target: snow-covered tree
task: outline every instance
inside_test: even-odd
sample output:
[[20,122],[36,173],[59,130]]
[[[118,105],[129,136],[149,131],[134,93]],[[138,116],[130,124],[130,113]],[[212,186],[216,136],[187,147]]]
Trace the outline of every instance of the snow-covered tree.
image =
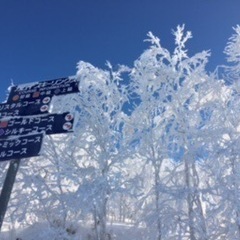
[[228,66],[221,67],[221,74],[218,75],[227,83],[221,95],[222,103],[221,115],[219,115],[217,123],[222,135],[222,137],[218,139],[218,145],[213,150],[215,153],[215,161],[209,163],[209,169],[212,169],[212,174],[215,184],[214,188],[215,188],[212,200],[215,199],[215,204],[213,216],[215,216],[215,221],[212,225],[218,226],[218,236],[227,239],[239,239],[240,235],[240,207],[239,203],[240,195],[239,175],[240,163],[240,154],[238,146],[240,141],[239,126],[239,106],[240,86],[239,82],[240,72],[240,27],[238,26],[234,28],[235,32],[229,40],[224,52],[227,56]]
[[127,146],[123,139],[122,132],[124,125],[124,105],[128,100],[127,88],[122,82],[122,74],[129,70],[122,65],[115,72],[109,62],[108,64],[109,70],[102,70],[95,67],[88,63],[78,62],[78,68],[77,77],[79,81],[80,93],[77,100],[80,110],[82,114],[75,132],[78,152],[76,153],[81,161],[79,161],[81,168],[86,173],[78,190],[83,197],[85,203],[90,209],[93,215],[95,235],[96,239],[103,240],[107,239],[106,221],[107,219],[107,204],[109,199],[114,192],[118,192],[122,190],[124,182],[124,161],[128,152]]
[[[240,238],[240,153],[238,147],[240,143],[240,99],[240,25],[234,28],[235,32],[229,40],[225,50],[229,64],[221,68],[221,75],[206,72],[206,65],[211,53],[205,50],[190,57],[185,45],[192,36],[190,32],[186,32],[183,26],[178,26],[174,32],[175,47],[172,53],[162,46],[159,39],[149,31],[147,40],[151,46],[141,54],[131,69],[125,66],[113,66],[107,61],[107,69],[101,69],[82,61],[78,63],[76,77],[79,82],[80,93],[53,98],[51,108],[53,113],[60,113],[68,111],[74,113],[74,132],[67,135],[45,136],[41,157],[22,160],[6,218],[8,224],[25,227],[38,222],[47,222],[52,232],[51,239],[74,239],[77,225],[81,221],[93,224],[92,231],[88,238],[96,240],[108,240],[111,236],[107,227],[107,221],[127,222],[134,223],[136,228],[140,226],[145,230],[142,239],[157,240],[206,240],[227,239],[232,240]],[[2,164],[0,178],[3,182],[8,162]],[[43,232],[38,235],[40,239],[46,236]]]
[[[138,149],[138,154],[146,163],[150,163],[153,169],[153,184],[154,188],[153,192],[155,205],[154,214],[158,240],[167,239],[176,235],[180,239],[189,235],[191,240],[198,239],[208,239],[206,220],[203,211],[202,201],[200,198],[200,188],[199,175],[197,171],[197,162],[205,159],[212,146],[210,144],[213,139],[210,118],[214,121],[211,117],[212,112],[216,109],[216,101],[218,97],[218,93],[221,89],[222,83],[218,82],[207,74],[205,70],[205,66],[208,60],[209,52],[204,51],[188,58],[185,42],[192,36],[190,32],[184,33],[184,26],[178,26],[174,32],[176,47],[172,55],[167,49],[162,47],[158,38],[149,33],[149,37],[148,41],[152,43],[151,47],[143,53],[135,63],[132,73],[132,84],[136,94],[139,98],[140,103],[131,116],[131,122],[133,131],[139,141]],[[171,171],[166,171],[166,167],[170,166],[170,158],[179,168]],[[175,204],[178,205],[179,209],[170,210],[170,206]],[[181,237],[179,234],[178,225],[181,226]],[[176,202],[182,202],[182,204],[176,204]],[[141,121],[138,120],[140,115]],[[178,172],[177,176],[173,176]],[[179,221],[183,222],[179,225]]]

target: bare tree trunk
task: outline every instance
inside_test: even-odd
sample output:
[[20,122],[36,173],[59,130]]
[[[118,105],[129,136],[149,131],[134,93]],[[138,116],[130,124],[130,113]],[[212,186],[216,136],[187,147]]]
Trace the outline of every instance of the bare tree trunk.
[[188,159],[185,159],[184,162],[185,181],[185,182],[187,190],[187,198],[188,218],[189,230],[190,236],[190,240],[196,240],[194,226],[194,215],[193,217],[194,212],[193,207],[193,203],[192,190],[190,180],[191,176],[190,175],[190,169],[188,161]]
[[240,211],[238,206],[239,202],[238,194],[239,188],[237,182],[238,182],[236,178],[236,177],[238,173],[236,171],[236,164],[235,159],[233,156],[231,159],[231,165],[232,169],[231,169],[232,171],[233,179],[232,183],[233,181],[234,195],[234,206],[236,218],[235,222],[237,227],[237,233],[239,240],[240,238]]
[[198,191],[199,185],[199,180],[198,173],[196,167],[196,163],[194,162],[193,161],[192,166],[194,182],[194,187],[195,189],[194,194],[195,204],[196,204],[199,216],[199,217],[201,220],[200,224],[199,222],[200,229],[199,231],[201,235],[201,240],[208,240],[208,234],[207,230],[206,221],[204,215],[204,213],[201,200],[200,198],[199,189]]
[[106,204],[107,202],[105,201],[102,206],[96,206],[94,212],[94,225],[95,239],[98,240],[105,240],[107,239],[106,222]]
[[160,179],[160,172],[162,164],[162,162],[156,155],[155,151],[154,146],[151,146],[152,163],[154,170],[154,179],[155,201],[155,205],[157,216],[157,240],[161,240],[162,238],[162,219],[160,205],[160,191],[159,189],[161,180]]
[[99,222],[98,218],[97,207],[95,203],[93,215],[94,223],[94,227],[95,239],[98,240],[99,238],[98,226]]
[[99,211],[101,211],[101,215],[99,219],[101,221],[99,222],[100,228],[100,236],[99,240],[107,240],[106,224],[106,213],[107,201],[106,197],[103,201],[102,209]]
[[95,204],[94,209],[94,225],[95,239],[98,240],[107,240],[109,237],[106,230],[107,214],[107,204],[108,200],[107,193],[105,192],[103,192],[101,197],[99,198]]
[[161,218],[160,203],[160,193],[159,189],[160,179],[159,174],[160,168],[156,163],[154,166],[155,183],[155,202],[157,217],[157,240],[161,240],[162,238],[162,222]]

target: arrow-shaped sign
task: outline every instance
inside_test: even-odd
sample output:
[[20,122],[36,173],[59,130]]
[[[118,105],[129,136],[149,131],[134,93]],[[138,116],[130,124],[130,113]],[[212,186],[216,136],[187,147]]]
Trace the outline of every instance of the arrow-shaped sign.
[[41,149],[43,134],[34,134],[32,135],[19,137],[11,139],[0,140],[0,161],[2,161],[14,159],[26,158],[36,156],[38,156]]
[[70,77],[64,77],[66,78],[62,78],[51,80],[26,84],[16,86],[12,86],[8,98],[7,102],[10,103],[16,103],[22,101],[26,101],[24,100],[30,101],[37,98],[42,98],[48,96],[52,97],[53,96],[79,92],[78,86],[79,82],[74,78]]
[[0,120],[0,139],[6,138],[10,136],[19,135],[26,135],[31,133],[35,133],[44,132],[47,134],[54,134],[72,132],[74,118],[73,115],[68,112],[64,112],[66,113],[58,114],[51,114],[39,116],[17,117],[8,119],[8,118]]

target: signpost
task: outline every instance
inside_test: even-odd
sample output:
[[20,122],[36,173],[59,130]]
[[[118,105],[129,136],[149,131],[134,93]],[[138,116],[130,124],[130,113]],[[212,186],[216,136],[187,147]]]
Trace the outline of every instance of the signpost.
[[35,116],[19,117],[11,118],[9,119],[7,118],[0,120],[0,139],[15,135],[24,135],[34,133],[38,133],[43,132],[48,135],[50,134],[54,134],[71,132],[73,127],[74,116],[68,112],[60,114],[51,114]]
[[34,135],[29,135],[2,140],[0,140],[0,161],[2,161],[14,159],[28,158],[29,157],[38,156],[41,149],[42,144],[43,134],[32,134]]
[[78,81],[74,78],[68,77],[64,77],[66,78],[61,78],[53,80],[50,80],[42,82],[37,82],[29,84],[25,84],[11,87],[10,93],[7,102],[10,103],[16,103],[18,102],[28,100],[26,101],[32,100],[37,98],[48,97],[73,93],[75,93],[79,92],[78,85]]
[[38,156],[40,153],[43,140],[45,134],[52,134],[72,132],[73,130],[74,115],[68,112],[60,114],[48,114],[49,107],[53,96],[80,92],[79,91],[78,86],[78,81],[72,77],[66,77],[57,79],[16,86],[12,86],[10,92],[7,102],[0,104],[0,162],[2,161],[11,160],[3,186],[0,197],[0,231],[2,226],[3,221],[7,208],[13,186],[19,167],[21,159],[31,157]]
[[26,100],[20,102],[12,103],[4,103],[0,104],[0,116],[1,118],[6,117],[23,116],[32,115],[37,115],[45,113],[48,113],[49,107],[51,100],[51,98],[49,97],[45,97],[43,98],[39,98],[28,100],[30,101]]

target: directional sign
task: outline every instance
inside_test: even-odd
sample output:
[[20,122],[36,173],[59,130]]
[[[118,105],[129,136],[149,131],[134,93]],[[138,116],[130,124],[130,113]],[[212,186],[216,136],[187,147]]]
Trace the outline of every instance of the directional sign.
[[2,226],[3,221],[7,208],[13,186],[15,180],[21,159],[40,155],[41,148],[44,134],[48,134],[63,133],[72,131],[74,117],[71,113],[55,114],[47,114],[48,112],[52,96],[60,95],[79,92],[78,86],[79,84],[77,80],[68,76],[67,78],[62,78],[29,84],[15,86],[11,87],[10,93],[8,97],[7,103],[0,104],[0,161],[11,160],[2,189],[0,197],[0,231]]
[[61,78],[53,80],[38,82],[27,84],[20,85],[11,87],[11,89],[7,102],[10,103],[16,103],[20,101],[24,101],[27,100],[27,101],[42,97],[67,94],[79,92],[78,86],[78,82],[75,78],[67,77],[65,78]]
[[10,136],[19,135],[26,135],[32,133],[37,133],[44,132],[47,134],[54,134],[72,132],[74,118],[73,115],[68,112],[61,114],[52,114],[39,116],[17,117],[8,119],[8,118],[0,120],[0,139],[2,139],[6,138]]
[[46,113],[48,113],[49,107],[51,100],[51,98],[49,97],[45,97],[41,98],[35,99],[20,101],[22,102],[10,103],[4,103],[0,104],[0,116],[1,118],[6,117],[20,116],[35,115]]
[[24,136],[12,139],[0,140],[0,161],[2,161],[14,159],[26,158],[36,156],[38,156],[41,149],[43,134],[33,134],[35,135]]

